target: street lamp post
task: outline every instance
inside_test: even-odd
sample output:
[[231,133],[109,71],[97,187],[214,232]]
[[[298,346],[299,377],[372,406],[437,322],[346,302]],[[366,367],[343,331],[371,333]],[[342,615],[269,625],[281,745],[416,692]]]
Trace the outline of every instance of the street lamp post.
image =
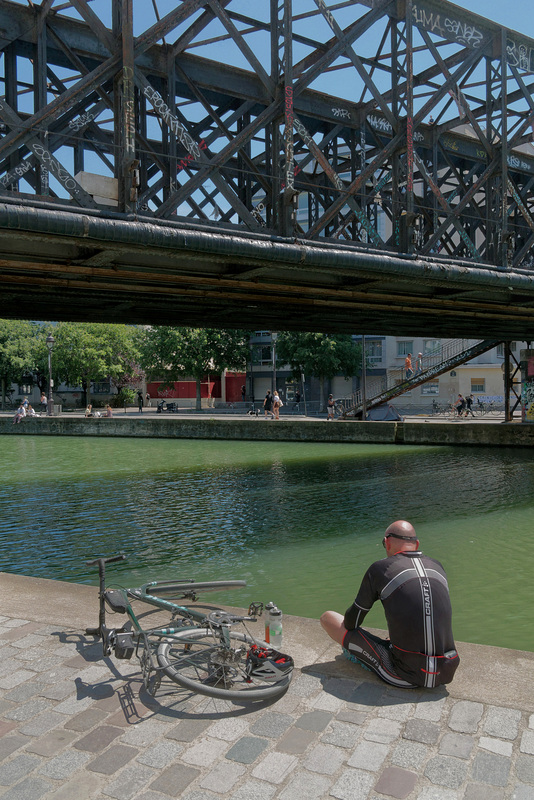
[[273,358],[272,367],[272,373],[273,371],[272,380],[272,393],[274,397],[274,391],[275,391],[277,387],[276,362],[276,342],[278,334],[277,332],[271,332],[272,350],[272,360]]
[[48,350],[48,360],[49,382],[49,387],[47,407],[47,415],[52,416],[54,411],[53,390],[53,384],[51,362],[51,357],[53,348],[55,344],[55,340],[53,336],[49,334],[46,339],[46,343]]

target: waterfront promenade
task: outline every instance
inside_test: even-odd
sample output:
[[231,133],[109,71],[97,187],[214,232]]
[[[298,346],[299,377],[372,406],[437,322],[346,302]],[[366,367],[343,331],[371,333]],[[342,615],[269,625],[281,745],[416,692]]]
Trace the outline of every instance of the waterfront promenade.
[[123,800],[319,800],[329,798],[351,800],[534,800],[534,653],[458,643],[462,663],[451,686],[429,691],[396,690],[380,682],[374,675],[346,661],[315,620],[284,617],[284,648],[296,658],[296,674],[286,695],[272,705],[247,708],[194,695],[164,683],[154,699],[144,692],[137,662],[101,658],[101,647],[83,631],[97,622],[97,588],[0,573],[0,797],[10,800],[87,800],[91,798]]
[[56,417],[25,418],[19,425],[12,425],[13,414],[0,413],[0,435],[44,435],[67,436],[235,440],[379,444],[529,447],[534,446],[534,425],[522,424],[518,421],[506,423],[499,417],[453,420],[443,417],[407,417],[400,421],[342,421],[326,422],[325,418],[294,415],[281,416],[280,421],[237,413],[226,413],[213,409],[198,414],[188,411],[175,414],[157,414],[153,408],[142,412],[117,410],[112,418],[84,418],[83,413],[69,412]]

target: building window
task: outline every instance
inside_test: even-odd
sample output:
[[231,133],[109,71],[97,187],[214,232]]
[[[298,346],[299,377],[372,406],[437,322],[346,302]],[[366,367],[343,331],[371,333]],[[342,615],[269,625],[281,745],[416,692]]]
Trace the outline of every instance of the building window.
[[[505,346],[503,342],[502,342],[497,345],[497,356],[503,358],[504,358],[505,354],[504,346],[505,348]],[[515,352],[517,348],[517,342],[510,342],[510,348],[511,352]]]
[[411,341],[397,341],[397,357],[405,356],[409,354],[413,354],[413,340]]
[[423,352],[425,355],[437,353],[441,348],[441,339],[429,339],[423,341]]
[[98,382],[92,384],[92,393],[97,394],[111,394],[111,389],[109,382]]
[[471,393],[485,393],[485,378],[471,378]]
[[266,338],[270,338],[271,336],[271,331],[263,330],[259,330],[261,331],[255,331],[254,334],[257,337]]
[[268,365],[272,366],[273,361],[272,348],[269,346],[265,345],[263,346],[259,346],[254,348],[254,355],[255,363],[264,366]]
[[369,364],[374,364],[382,361],[382,340],[372,340],[370,341],[366,340],[365,344],[366,354],[367,360]]
[[428,396],[433,395],[431,396],[439,395],[439,380],[428,381],[422,385],[421,390],[421,396]]

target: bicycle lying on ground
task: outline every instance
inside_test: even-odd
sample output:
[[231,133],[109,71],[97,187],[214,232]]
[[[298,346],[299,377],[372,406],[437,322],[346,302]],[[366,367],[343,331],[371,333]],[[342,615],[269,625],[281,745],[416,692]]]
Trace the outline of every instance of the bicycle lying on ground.
[[[86,634],[101,637],[104,657],[114,654],[118,659],[130,659],[135,652],[140,662],[145,689],[154,695],[160,686],[163,674],[181,687],[196,693],[243,703],[270,700],[284,693],[292,679],[293,659],[273,649],[249,632],[248,623],[255,623],[263,610],[263,603],[252,603],[245,616],[229,613],[219,608],[204,608],[178,604],[176,600],[196,602],[201,593],[247,586],[245,581],[224,581],[196,582],[192,579],[147,583],[137,588],[114,587],[106,588],[106,564],[125,560],[124,554],[85,562],[89,566],[99,565],[99,627],[86,629]],[[171,614],[170,623],[144,630],[132,607],[132,601],[138,601]],[[128,615],[128,621],[121,628],[108,628],[106,622],[106,607],[113,612]]]

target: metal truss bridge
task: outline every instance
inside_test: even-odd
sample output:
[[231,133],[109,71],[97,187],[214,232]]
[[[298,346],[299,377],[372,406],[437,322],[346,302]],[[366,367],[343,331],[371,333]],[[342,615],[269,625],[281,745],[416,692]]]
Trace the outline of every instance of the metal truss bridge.
[[0,1],[0,316],[217,326],[275,330],[294,329],[509,340],[534,340],[534,40],[439,0],[94,0]]

